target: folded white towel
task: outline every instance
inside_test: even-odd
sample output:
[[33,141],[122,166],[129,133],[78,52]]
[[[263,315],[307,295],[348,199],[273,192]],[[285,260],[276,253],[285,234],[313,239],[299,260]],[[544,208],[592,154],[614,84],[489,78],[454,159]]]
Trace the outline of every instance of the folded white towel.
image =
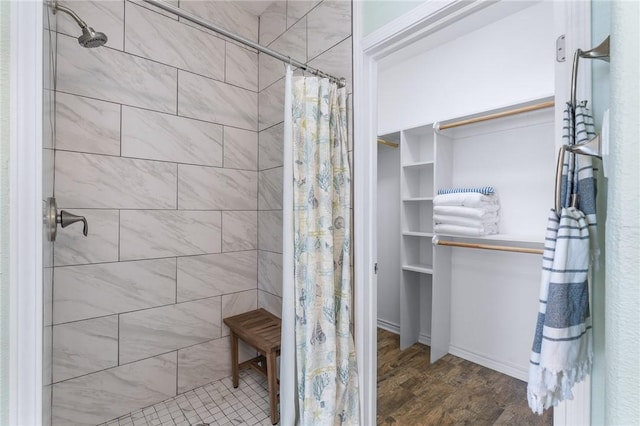
[[450,206],[434,206],[434,215],[453,216],[470,218],[475,219],[481,219],[497,217],[498,211],[500,207],[496,204],[476,208],[474,207]]
[[486,195],[479,193],[469,192],[467,193],[455,193],[438,195],[435,197],[433,202],[435,206],[455,206],[478,207],[483,207],[489,205],[498,205],[498,198],[496,194]]
[[435,233],[440,234],[449,234],[467,236],[481,236],[494,234],[498,234],[498,228],[497,224],[487,224],[482,226],[474,227],[454,225],[444,224],[435,224],[434,229]]
[[499,219],[496,213],[494,215],[486,217],[480,219],[446,215],[434,215],[433,219],[436,224],[444,224],[464,226],[471,227],[483,227],[486,225],[497,225]]

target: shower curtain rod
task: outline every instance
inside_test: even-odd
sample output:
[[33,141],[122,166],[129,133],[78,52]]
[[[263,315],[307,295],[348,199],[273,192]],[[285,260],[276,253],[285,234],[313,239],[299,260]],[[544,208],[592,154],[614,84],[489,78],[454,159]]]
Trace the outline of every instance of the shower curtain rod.
[[346,86],[346,78],[338,78],[311,67],[290,57],[256,43],[244,37],[237,35],[176,7],[159,0],[144,0],[145,2],[177,15],[181,17],[206,28],[259,51],[277,59],[321,77],[329,78],[333,82],[337,83],[338,87],[342,88]]

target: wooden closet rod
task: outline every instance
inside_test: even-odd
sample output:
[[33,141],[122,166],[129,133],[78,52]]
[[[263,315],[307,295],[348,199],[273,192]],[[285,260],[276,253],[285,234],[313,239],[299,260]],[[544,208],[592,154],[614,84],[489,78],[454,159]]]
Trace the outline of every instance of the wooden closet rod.
[[379,138],[378,137],[377,142],[380,144],[394,148],[398,148],[399,146],[399,144]]
[[552,107],[555,105],[554,101],[547,101],[540,103],[518,108],[511,110],[495,113],[459,121],[450,123],[442,124],[438,127],[441,130],[449,129],[475,123],[491,120],[519,114]]
[[543,254],[543,250],[541,249],[526,248],[509,246],[495,245],[486,244],[468,243],[438,240],[437,243],[439,245],[457,247],[470,248],[513,252],[533,254]]

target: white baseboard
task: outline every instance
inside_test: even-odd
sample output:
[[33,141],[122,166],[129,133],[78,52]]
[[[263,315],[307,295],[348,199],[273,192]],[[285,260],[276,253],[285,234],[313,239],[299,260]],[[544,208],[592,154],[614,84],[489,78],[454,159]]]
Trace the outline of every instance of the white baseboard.
[[486,357],[455,346],[451,345],[448,352],[453,355],[475,363],[515,378],[528,382],[528,370],[523,370],[521,367]]
[[[377,319],[377,327],[395,334],[400,335],[400,326],[382,319]],[[425,345],[430,346],[431,342],[430,337],[431,336],[424,333],[420,333],[418,338],[418,342]]]

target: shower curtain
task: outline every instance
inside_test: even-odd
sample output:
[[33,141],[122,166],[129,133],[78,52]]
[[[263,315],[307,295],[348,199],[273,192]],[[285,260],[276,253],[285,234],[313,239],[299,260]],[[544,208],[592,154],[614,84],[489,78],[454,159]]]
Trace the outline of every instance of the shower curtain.
[[293,77],[289,68],[286,79],[285,117],[285,150],[283,234],[283,330],[281,366],[281,402],[282,424],[321,425],[359,425],[359,397],[355,348],[350,326],[352,303],[349,260],[350,256],[350,170],[348,158],[346,110],[346,90],[318,77]]

